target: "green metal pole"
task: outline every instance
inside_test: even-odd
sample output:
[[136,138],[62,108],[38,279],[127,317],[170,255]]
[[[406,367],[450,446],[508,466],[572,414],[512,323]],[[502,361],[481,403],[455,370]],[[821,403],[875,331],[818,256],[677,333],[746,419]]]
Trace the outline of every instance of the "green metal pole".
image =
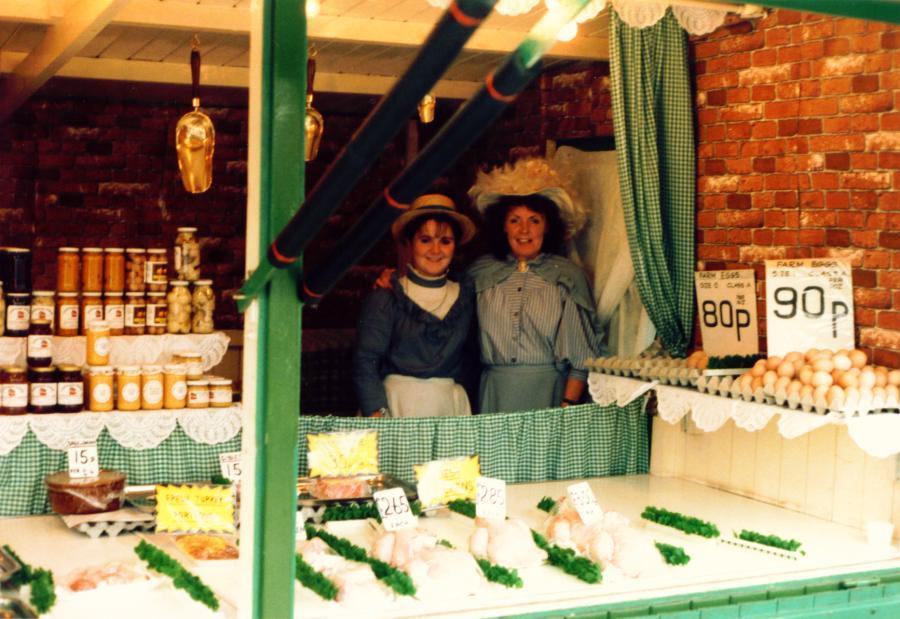
[[[259,618],[288,618],[292,616],[294,603],[296,484],[298,464],[297,442],[300,380],[301,305],[297,302],[294,277],[286,272],[271,280],[259,297],[259,324],[257,344],[256,436],[253,582],[252,615]],[[291,218],[304,193],[304,135],[306,64],[306,21],[303,5],[295,0],[266,0],[262,5],[263,16],[262,57],[260,187],[260,263],[265,261],[265,251],[279,231]]]

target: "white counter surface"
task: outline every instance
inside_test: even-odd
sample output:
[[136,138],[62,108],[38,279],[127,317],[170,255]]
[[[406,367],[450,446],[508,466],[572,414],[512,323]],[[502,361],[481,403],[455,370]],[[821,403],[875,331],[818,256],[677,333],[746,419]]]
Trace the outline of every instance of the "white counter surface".
[[[900,555],[894,547],[877,548],[867,545],[863,531],[681,480],[642,476],[596,478],[588,481],[603,508],[621,513],[636,527],[644,527],[653,539],[683,547],[692,559],[686,567],[667,566],[662,573],[633,580],[605,578],[601,584],[589,585],[548,566],[519,571],[526,585],[517,591],[489,583],[475,596],[458,598],[450,591],[445,599],[402,599],[387,603],[382,609],[351,607],[325,601],[298,585],[295,589],[297,617],[358,617],[363,609],[366,616],[399,617],[443,616],[480,617],[612,603],[882,569],[900,569]],[[56,516],[0,519],[0,543],[8,543],[29,563],[52,569],[58,582],[75,568],[117,560],[136,561],[132,548],[140,538],[133,535],[95,540],[68,530]],[[52,617],[89,616],[83,613],[90,608],[95,616],[109,616],[113,612],[127,612],[130,619],[141,617],[186,617],[213,616],[205,608],[162,580],[153,586],[109,587],[101,591],[61,595]],[[796,561],[734,547],[649,524],[639,518],[648,504],[715,522],[724,536],[743,528],[799,540],[807,554]],[[232,593],[242,576],[237,571],[238,562],[194,562],[161,535],[148,536],[204,580],[218,593],[223,606],[218,616],[235,616]],[[535,507],[542,496],[562,497],[572,480],[508,486],[509,512],[538,530],[546,515]],[[465,549],[474,524],[462,516],[442,512],[435,517],[419,519],[421,526]],[[362,545],[374,534],[366,523],[333,523],[334,531]]]

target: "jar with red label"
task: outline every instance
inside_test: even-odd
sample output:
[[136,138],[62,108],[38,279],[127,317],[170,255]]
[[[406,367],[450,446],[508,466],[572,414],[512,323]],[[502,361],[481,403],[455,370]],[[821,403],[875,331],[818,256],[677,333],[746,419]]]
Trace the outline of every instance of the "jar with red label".
[[0,370],[0,414],[9,415],[25,414],[27,411],[29,394],[27,373],[25,367],[9,366]]
[[104,321],[109,323],[111,336],[124,335],[125,317],[124,297],[122,293],[106,293],[104,297]]
[[146,305],[144,293],[140,292],[130,292],[126,294],[125,311],[125,324],[124,331],[125,335],[144,335],[146,328]]
[[146,333],[153,335],[162,335],[166,333],[167,321],[167,306],[166,293],[162,292],[148,292],[146,296]]
[[62,413],[75,413],[84,410],[84,381],[81,368],[75,365],[59,365],[57,368],[58,372],[57,397],[57,410]]
[[52,365],[53,345],[52,330],[50,324],[47,320],[38,320],[30,323],[29,332],[27,337],[26,352],[27,363],[31,367],[46,367]]
[[142,248],[126,248],[126,278],[125,287],[127,292],[145,292],[145,286],[144,282],[146,266],[146,250]]
[[56,412],[58,389],[56,368],[52,366],[46,367],[33,367],[28,370],[29,388],[29,411],[36,414],[51,413]]
[[81,333],[87,335],[89,325],[93,322],[103,321],[104,313],[104,307],[101,292],[86,292],[82,294],[81,313]]
[[165,292],[168,280],[167,261],[167,253],[166,249],[147,249],[147,261],[145,267],[145,283],[147,291],[161,292]]
[[37,290],[32,292],[30,315],[31,321],[46,321],[50,323],[51,331],[53,330],[55,321],[55,304],[53,291],[39,291]]
[[56,307],[57,323],[56,334],[60,336],[77,336],[79,333],[80,317],[80,304],[77,293],[71,292],[62,292],[57,295]]
[[23,337],[27,336],[30,322],[30,295],[27,293],[7,293],[6,324],[5,335],[11,337]]

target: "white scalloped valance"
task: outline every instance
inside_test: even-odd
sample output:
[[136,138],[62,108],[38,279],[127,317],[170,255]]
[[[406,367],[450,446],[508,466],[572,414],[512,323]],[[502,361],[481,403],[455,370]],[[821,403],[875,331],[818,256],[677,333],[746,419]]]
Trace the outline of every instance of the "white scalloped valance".
[[177,425],[195,442],[211,445],[223,443],[235,437],[241,429],[241,408],[239,404],[226,408],[191,409],[125,412],[120,411],[100,412],[84,412],[72,414],[35,414],[16,416],[0,416],[0,455],[6,455],[17,447],[30,429],[39,441],[51,449],[64,450],[72,442],[95,442],[104,427],[112,438],[125,448],[139,450],[155,448],[168,438]]
[[[201,353],[205,372],[220,363],[228,347],[230,339],[225,333],[217,332],[209,334],[118,336],[111,337],[110,362],[111,366],[161,364],[169,362],[174,354],[184,352]],[[84,336],[53,337],[53,364],[85,365],[85,356],[86,344]],[[0,337],[0,365],[26,365],[25,357],[26,337]]]
[[693,35],[703,35],[714,31],[723,24],[727,15],[727,11],[693,6],[682,6],[672,2],[645,0],[613,0],[612,7],[623,22],[634,28],[646,28],[655,25],[665,15],[667,8],[671,5],[674,16],[684,30]]
[[658,383],[654,381],[645,381],[593,372],[589,374],[588,384],[589,390],[594,402],[602,406],[606,406],[615,403],[618,407],[623,407],[652,389]]

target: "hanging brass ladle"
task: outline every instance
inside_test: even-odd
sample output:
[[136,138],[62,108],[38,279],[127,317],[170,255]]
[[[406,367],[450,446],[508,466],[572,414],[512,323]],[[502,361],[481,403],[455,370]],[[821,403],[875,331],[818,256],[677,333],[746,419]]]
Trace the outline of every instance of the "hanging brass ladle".
[[191,193],[201,193],[210,188],[212,181],[212,163],[215,144],[215,132],[212,122],[208,116],[200,110],[199,88],[200,62],[199,41],[195,34],[192,42],[193,46],[191,54],[192,88],[192,104],[194,109],[181,117],[176,126],[175,141],[178,165],[185,190]]

